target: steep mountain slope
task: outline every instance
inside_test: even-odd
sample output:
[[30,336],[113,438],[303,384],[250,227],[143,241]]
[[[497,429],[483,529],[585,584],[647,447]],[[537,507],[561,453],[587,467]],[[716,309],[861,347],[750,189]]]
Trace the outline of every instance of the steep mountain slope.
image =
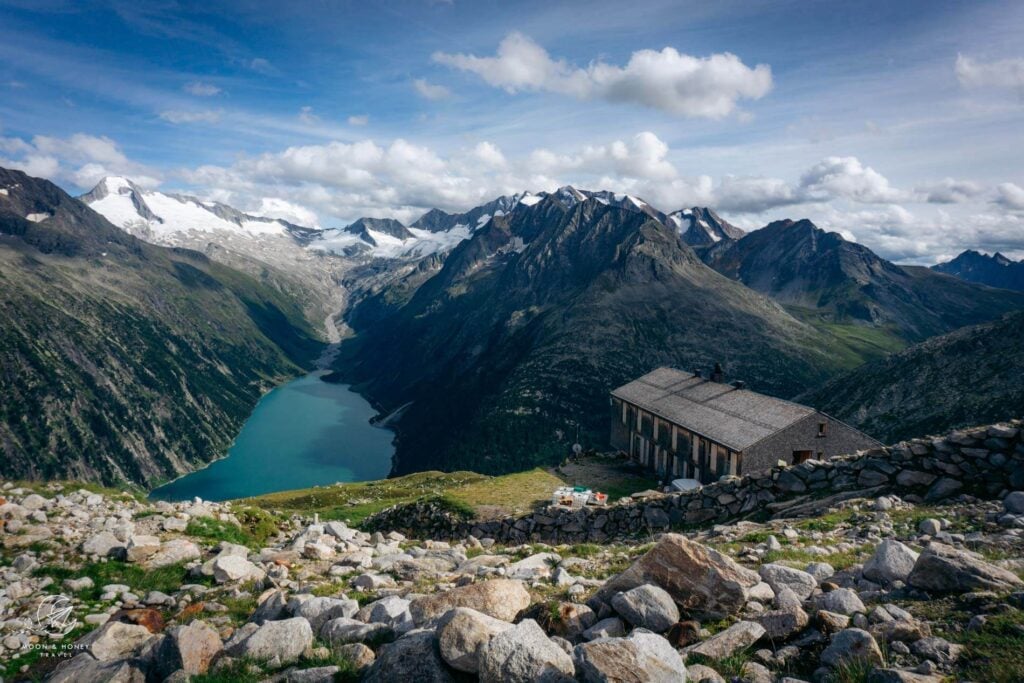
[[935,265],[931,269],[968,281],[1016,291],[1024,291],[1024,260],[1016,262],[999,253],[990,256],[968,249],[951,261]]
[[603,444],[607,436],[607,390],[662,363],[707,368],[720,360],[732,376],[745,378],[756,388],[789,396],[824,379],[835,368],[824,336],[789,316],[780,306],[707,268],[671,229],[636,207],[614,206],[596,197],[573,198],[554,193],[535,203],[491,219],[470,238],[454,249],[439,272],[423,283],[405,305],[369,325],[355,324],[357,336],[343,344],[336,379],[356,382],[385,413],[403,408],[397,422],[399,437],[394,472],[467,468],[485,472],[513,471],[562,456],[580,426],[585,443]]
[[704,207],[693,207],[673,212],[667,216],[667,220],[670,224],[678,229],[684,242],[692,246],[704,246],[714,244],[724,240],[736,240],[742,238],[745,233],[742,229],[732,225],[723,219],[711,209]]
[[80,199],[115,225],[151,244],[187,248],[202,252],[214,260],[250,274],[293,300],[302,302],[307,318],[317,325],[325,324],[325,334],[334,339],[337,334],[331,319],[344,306],[344,292],[338,284],[351,263],[323,250],[307,248],[322,238],[321,230],[294,225],[284,220],[253,216],[217,202],[205,202],[193,197],[142,189],[126,178],[107,177]]
[[[1024,308],[1024,295],[975,285],[923,268],[898,266],[877,256],[866,247],[846,240],[837,233],[823,231],[807,220],[796,221],[784,220],[775,222],[736,241],[718,243],[703,253],[704,261],[727,277],[770,296],[801,317],[833,331],[840,337],[850,337],[866,326],[874,328],[876,335],[867,339],[876,341],[880,350],[889,350],[970,324],[986,321],[1012,310]],[[870,355],[871,347],[860,349]]]
[[991,322],[964,328],[926,341],[837,377],[819,389],[805,394],[800,400],[847,421],[887,442],[988,422],[1019,418],[1024,412],[1024,311],[1018,311]]
[[75,478],[112,483],[154,484],[220,457],[262,393],[310,363],[322,347],[305,321],[300,308],[274,288],[188,249],[155,247],[133,237],[51,183],[0,168],[0,387],[0,475],[10,478]]

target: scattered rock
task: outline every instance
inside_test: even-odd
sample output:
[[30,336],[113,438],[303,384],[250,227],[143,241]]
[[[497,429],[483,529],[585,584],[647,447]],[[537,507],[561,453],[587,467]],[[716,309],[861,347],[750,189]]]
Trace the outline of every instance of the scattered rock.
[[1008,590],[1022,586],[1024,582],[1013,573],[984,561],[974,555],[941,543],[933,542],[921,553],[908,578],[908,584],[919,589],[938,592],[964,592],[974,590]]
[[659,633],[665,632],[674,624],[679,621],[680,613],[672,598],[665,590],[650,584],[646,584],[615,595],[612,599],[611,603],[616,612],[633,625]]
[[561,648],[551,641],[535,621],[527,619],[496,635],[479,652],[479,670],[481,683],[529,683],[535,681],[543,681],[553,683],[563,681],[567,683],[573,681],[575,670],[572,658]]

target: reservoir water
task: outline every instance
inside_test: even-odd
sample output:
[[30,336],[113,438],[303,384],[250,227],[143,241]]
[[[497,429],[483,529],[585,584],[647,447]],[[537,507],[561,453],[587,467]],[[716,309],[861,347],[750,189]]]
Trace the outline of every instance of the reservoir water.
[[151,499],[172,501],[186,500],[198,496],[205,500],[217,501],[340,482],[386,478],[391,466],[393,432],[368,423],[376,413],[370,404],[346,385],[326,383],[319,379],[321,371],[297,379],[274,389],[262,398],[242,428],[226,457],[154,490]]

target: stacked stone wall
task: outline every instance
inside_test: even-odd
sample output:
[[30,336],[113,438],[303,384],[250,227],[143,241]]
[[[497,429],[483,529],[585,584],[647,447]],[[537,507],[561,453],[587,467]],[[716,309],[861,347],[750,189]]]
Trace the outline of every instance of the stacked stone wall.
[[727,478],[692,491],[663,494],[642,499],[624,499],[606,507],[586,507],[575,512],[551,507],[521,516],[489,520],[466,520],[445,506],[427,501],[395,506],[366,519],[363,526],[368,529],[398,530],[415,537],[440,538],[488,537],[503,543],[543,542],[552,543],[600,542],[643,538],[668,529],[728,522],[738,519],[799,511],[819,499],[897,494],[909,502],[931,503],[964,493],[990,499],[1024,488],[1024,421],[1017,421],[956,431],[942,437],[922,438],[821,461],[810,461],[749,476]]

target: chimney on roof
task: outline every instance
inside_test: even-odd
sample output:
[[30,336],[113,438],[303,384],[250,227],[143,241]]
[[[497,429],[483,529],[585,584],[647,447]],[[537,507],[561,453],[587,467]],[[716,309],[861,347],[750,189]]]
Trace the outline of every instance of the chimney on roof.
[[715,363],[715,364],[710,376],[710,380],[714,382],[722,382],[724,378],[724,373],[722,367],[720,363]]
[[746,383],[741,380],[737,380],[732,383],[733,387],[738,390],[742,390],[746,388]]
[[703,378],[703,374],[701,369],[697,368],[693,370],[693,373],[696,378]]

